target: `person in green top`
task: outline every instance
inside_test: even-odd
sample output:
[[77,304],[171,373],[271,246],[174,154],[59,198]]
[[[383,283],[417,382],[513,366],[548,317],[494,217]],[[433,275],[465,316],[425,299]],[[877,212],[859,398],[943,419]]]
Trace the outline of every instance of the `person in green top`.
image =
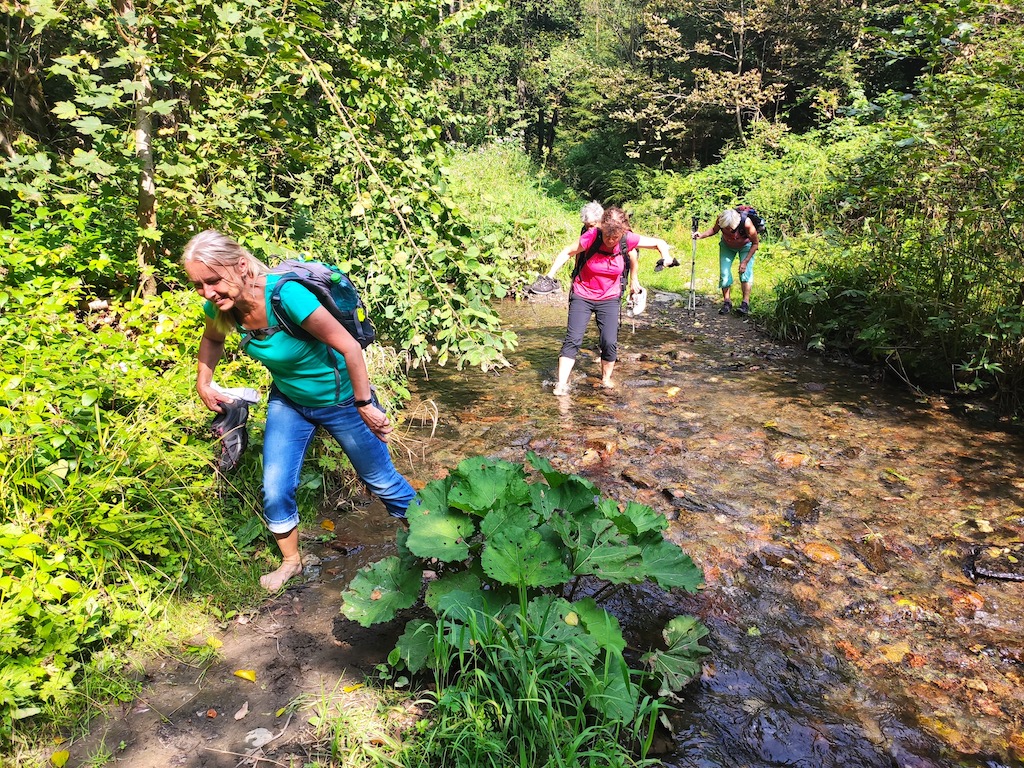
[[[183,251],[182,264],[197,292],[206,300],[204,307],[207,319],[198,354],[197,391],[206,407],[219,414],[222,402],[231,400],[213,389],[213,373],[224,352],[226,336],[236,330],[252,337],[244,350],[267,367],[274,381],[268,403],[263,452],[264,517],[282,553],[281,567],[261,577],[262,587],[275,592],[303,570],[296,527],[299,521],[296,494],[303,459],[318,426],[322,426],[339,442],[360,478],[380,498],[391,515],[402,519],[416,492],[395,468],[386,445],[393,426],[373,398],[362,348],[311,292],[297,282],[286,282],[281,291],[282,309],[316,339],[308,342],[280,331],[270,307],[270,296],[279,277],[234,240],[212,229],[193,237]],[[332,359],[341,375],[339,384]]]

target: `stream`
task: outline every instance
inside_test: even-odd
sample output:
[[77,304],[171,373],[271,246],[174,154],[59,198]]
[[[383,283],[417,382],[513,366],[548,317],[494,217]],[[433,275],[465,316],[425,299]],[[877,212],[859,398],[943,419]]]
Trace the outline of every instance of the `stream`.
[[718,317],[713,306],[699,306],[695,317],[654,301],[643,319],[622,321],[616,391],[601,390],[593,322],[566,398],[552,397],[551,386],[565,319],[564,298],[504,304],[501,315],[521,341],[507,368],[490,372],[432,368],[414,375],[408,426],[397,443],[407,455],[401,469],[422,482],[441,475],[465,457],[481,454],[521,462],[530,449],[550,460],[556,468],[586,476],[612,498],[639,501],[665,513],[671,521],[665,535],[691,555],[705,573],[707,588],[692,596],[637,590],[611,607],[625,625],[657,634],[670,617],[685,612],[699,617],[711,630],[702,677],[683,691],[672,718],[676,741],[664,764],[679,767],[1012,766],[1024,759],[1024,590],[1020,543],[1024,536],[1020,436],[971,424],[938,398],[926,399],[876,380],[867,370],[837,364],[771,343],[738,317]]

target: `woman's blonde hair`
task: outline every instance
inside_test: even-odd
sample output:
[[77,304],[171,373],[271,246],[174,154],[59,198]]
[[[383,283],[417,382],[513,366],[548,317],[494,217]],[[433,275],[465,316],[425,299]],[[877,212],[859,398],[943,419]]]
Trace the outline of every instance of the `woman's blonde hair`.
[[[239,263],[244,263],[249,274],[255,277],[269,272],[269,267],[254,256],[234,239],[210,228],[193,237],[187,244],[182,254],[182,266],[192,262],[199,262],[211,267],[226,268],[236,267]],[[211,322],[216,330],[226,333],[235,328],[235,320],[215,307],[215,315]]]

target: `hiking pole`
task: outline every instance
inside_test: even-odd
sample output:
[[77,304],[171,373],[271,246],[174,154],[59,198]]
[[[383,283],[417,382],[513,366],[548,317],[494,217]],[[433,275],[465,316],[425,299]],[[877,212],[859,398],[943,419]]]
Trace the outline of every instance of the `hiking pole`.
[[692,235],[698,231],[698,220],[697,216],[693,216],[691,220],[691,226],[692,252],[691,267],[690,290],[687,307],[687,311],[690,316],[696,316],[695,283],[695,261],[697,245],[696,240]]

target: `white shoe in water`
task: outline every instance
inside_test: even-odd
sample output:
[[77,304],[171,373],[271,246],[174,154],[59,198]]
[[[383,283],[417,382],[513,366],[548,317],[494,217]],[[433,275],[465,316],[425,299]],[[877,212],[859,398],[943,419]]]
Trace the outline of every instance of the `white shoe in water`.
[[627,316],[635,317],[641,314],[645,311],[647,298],[647,292],[645,288],[641,287],[640,291],[632,295],[627,303]]

